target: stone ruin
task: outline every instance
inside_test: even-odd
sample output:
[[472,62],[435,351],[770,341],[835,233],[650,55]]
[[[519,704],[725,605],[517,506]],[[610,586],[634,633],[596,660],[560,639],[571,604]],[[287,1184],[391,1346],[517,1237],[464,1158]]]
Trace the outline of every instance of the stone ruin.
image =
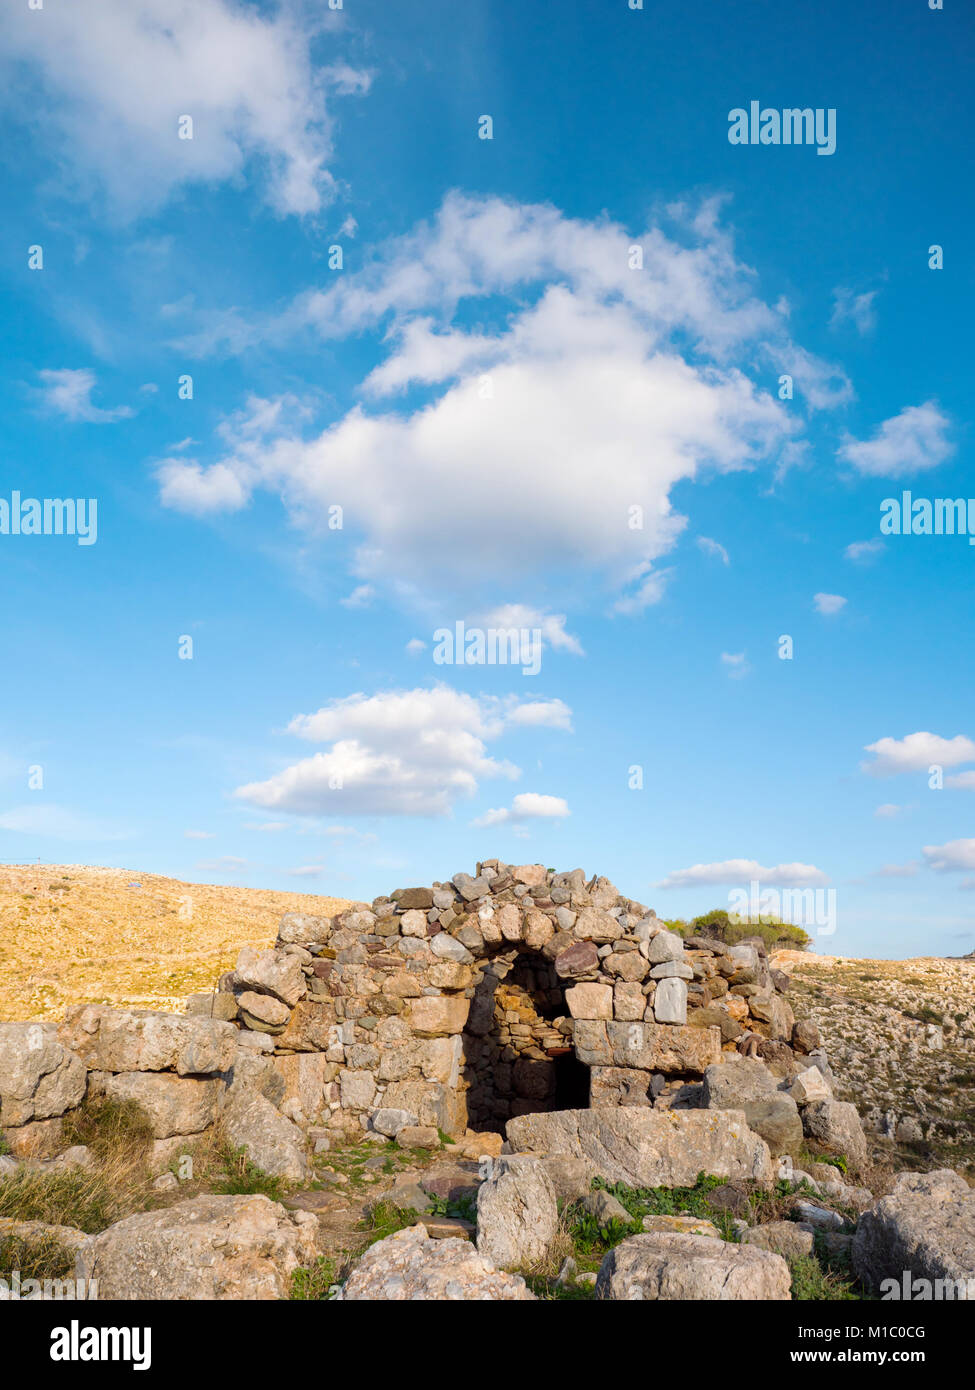
[[72,1007],[63,1024],[0,1024],[0,1126],[14,1154],[58,1154],[63,1117],[88,1094],[134,1100],[151,1116],[159,1171],[216,1122],[266,1170],[306,1179],[308,1137],[325,1149],[334,1140],[366,1135],[435,1144],[438,1132],[459,1139],[469,1130],[502,1134],[513,1116],[598,1106],[696,1108],[705,1069],[732,1053],[763,1059],[772,1073],[788,1081],[816,1061],[817,1031],[796,1021],[784,996],[788,977],[770,969],[761,939],[734,945],[673,933],[644,905],[622,895],[608,879],[490,860],[433,887],[409,887],[328,918],[292,913],[283,916],[273,949],[245,948],[213,992],[190,997],[186,1015],[118,1010],[99,1005]]

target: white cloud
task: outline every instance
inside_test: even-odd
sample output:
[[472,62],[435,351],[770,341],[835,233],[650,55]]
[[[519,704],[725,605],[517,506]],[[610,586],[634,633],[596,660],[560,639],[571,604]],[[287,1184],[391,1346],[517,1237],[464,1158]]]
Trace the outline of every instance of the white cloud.
[[160,485],[160,500],[166,507],[199,516],[214,512],[237,511],[247,504],[248,494],[235,472],[227,465],[217,464],[203,470],[196,461],[170,458],[157,464],[156,475]]
[[960,734],[949,740],[925,731],[919,731],[899,740],[887,736],[865,747],[865,751],[875,755],[874,761],[861,763],[861,769],[875,776],[887,776],[910,772],[926,772],[932,764],[949,767],[975,760],[975,742]]
[[945,777],[945,786],[950,788],[971,789],[975,789],[975,771],[969,771],[951,775]]
[[673,872],[657,885],[662,889],[679,888],[700,885],[733,885],[755,881],[768,886],[780,886],[801,887],[821,885],[829,881],[824,872],[814,866],[796,862],[767,867],[753,860],[735,859],[707,864],[697,864],[689,868]]
[[324,871],[325,865],[313,864],[293,868],[286,871],[289,877],[320,877]]
[[375,590],[372,585],[364,584],[358,586],[347,596],[339,600],[340,604],[348,608],[356,609],[368,607],[375,596]]
[[888,864],[877,870],[872,876],[882,878],[903,878],[916,876],[920,867],[919,862],[911,860],[904,864]]
[[571,731],[571,709],[560,698],[546,701],[530,701],[513,705],[507,716],[507,723],[513,727],[547,727]]
[[951,421],[931,400],[919,406],[908,407],[882,423],[871,439],[860,442],[847,433],[837,455],[866,476],[894,478],[934,468],[946,460],[954,451],[954,445],[945,437]]
[[818,613],[827,616],[832,616],[839,612],[847,603],[847,599],[843,596],[822,592],[814,594],[814,605]]
[[859,334],[864,337],[876,328],[876,315],[874,306],[877,290],[857,294],[849,288],[837,287],[834,291],[834,305],[830,320],[830,327],[837,327],[848,321],[852,322]]
[[543,644],[555,650],[563,650],[578,655],[584,654],[581,644],[576,637],[566,631],[567,615],[548,613],[528,605],[513,603],[497,607],[478,618],[478,625],[485,628],[508,629],[514,628],[541,631]]
[[924,846],[922,851],[929,868],[937,872],[965,871],[975,869],[975,839],[968,838],[952,841],[940,846]]
[[733,679],[742,679],[750,673],[751,669],[744,652],[738,653],[732,653],[722,652],[720,660],[728,669],[728,676]]
[[715,540],[704,536],[697,537],[697,545],[704,553],[720,559],[725,566],[730,565],[730,558],[728,552],[725,547]]
[[427,643],[421,639],[413,638],[406,643],[405,649],[412,657],[427,649]]
[[886,803],[878,806],[873,813],[876,818],[885,819],[893,819],[899,816],[903,812],[905,808],[899,805],[892,803]]
[[99,408],[92,403],[91,396],[97,384],[96,373],[90,369],[45,369],[38,372],[44,406],[74,422],[97,423],[113,423],[121,419],[131,417],[134,411],[124,406],[107,409]]
[[[114,213],[127,218],[160,207],[180,185],[237,179],[256,161],[266,168],[267,201],[280,214],[315,214],[332,195],[333,181],[327,167],[332,151],[332,124],[327,93],[360,93],[369,87],[368,75],[341,65],[316,71],[310,57],[310,42],[330,21],[299,21],[311,13],[283,3],[270,13],[234,0],[67,0],[42,17],[24,4],[2,6],[0,25],[8,85],[32,108],[42,100],[51,153],[63,159],[62,181],[71,191],[86,194],[92,184],[102,188]],[[193,118],[193,139],[178,139],[178,120],[187,115]],[[26,64],[40,91],[26,91],[17,63]]]
[[541,702],[471,696],[441,685],[369,696],[358,694],[334,701],[311,715],[299,715],[287,726],[289,734],[331,747],[290,766],[266,780],[239,787],[234,795],[251,804],[304,815],[333,814],[351,815],[366,814],[435,816],[448,814],[456,800],[474,795],[482,778],[517,778],[521,771],[510,762],[489,756],[487,745],[518,723],[562,729],[569,727],[570,710],[560,701]]
[[[364,383],[370,404],[360,403],[315,438],[291,426],[214,461],[236,474],[245,497],[260,488],[278,493],[299,525],[322,528],[330,504],[344,505],[346,530],[359,544],[350,567],[358,583],[544,610],[542,575],[560,574],[563,592],[592,594],[594,580],[610,594],[614,612],[637,613],[660,599],[668,573],[656,566],[686,524],[669,501],[672,488],[682,481],[771,463],[793,442],[802,422],[767,391],[768,363],[789,355],[799,382],[829,381],[832,370],[791,348],[783,315],[751,294],[752,272],[738,261],[711,203],[685,220],[674,238],[653,227],[637,237],[610,221],[578,222],[552,208],[454,194],[447,196],[434,221],[378,249],[365,269],[298,300],[277,320],[233,328],[233,343],[283,341],[308,328],[327,339],[375,331],[385,356]],[[495,296],[502,300],[491,329],[469,330],[470,313]],[[383,410],[382,397],[418,385],[423,395]],[[644,247],[644,270],[629,270],[629,250],[635,239]],[[444,517],[469,518],[470,524],[444,526]],[[217,342],[208,330],[202,348],[211,351]],[[172,471],[167,476],[171,505],[176,495]],[[200,487],[192,476],[188,504]]]
[[184,838],[196,840],[206,840],[215,838],[214,833],[210,832],[195,830],[188,830],[184,831]]
[[879,539],[851,543],[845,549],[844,553],[845,557],[856,563],[868,563],[878,556],[884,549],[884,542]]
[[514,797],[510,808],[500,808],[487,811],[484,816],[474,821],[474,826],[487,827],[509,824],[520,824],[533,819],[557,819],[567,817],[571,814],[566,800],[559,797],[533,793],[521,793]]

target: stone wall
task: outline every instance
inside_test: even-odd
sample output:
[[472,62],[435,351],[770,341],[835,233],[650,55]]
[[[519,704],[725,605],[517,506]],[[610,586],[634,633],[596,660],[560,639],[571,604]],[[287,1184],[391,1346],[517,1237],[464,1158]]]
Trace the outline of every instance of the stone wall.
[[769,970],[761,941],[726,948],[717,942],[670,933],[649,908],[620,894],[607,879],[488,860],[444,883],[403,889],[329,918],[287,913],[272,950],[245,949],[213,993],[192,996],[184,1016],[115,1010],[97,1005],[71,1009],[63,1025],[0,1024],[0,1126],[15,1152],[57,1152],[63,1117],[89,1093],[135,1100],[152,1118],[159,1163],[219,1118],[268,1170],[304,1174],[306,1135],[396,1134],[405,1128],[462,1135],[467,1127],[501,1130],[512,1115],[591,1105],[694,1106],[703,1072],[727,1052],[761,1057],[783,1078],[799,1070],[794,1054],[812,1052],[819,1039],[797,1024],[783,995],[787,978]]

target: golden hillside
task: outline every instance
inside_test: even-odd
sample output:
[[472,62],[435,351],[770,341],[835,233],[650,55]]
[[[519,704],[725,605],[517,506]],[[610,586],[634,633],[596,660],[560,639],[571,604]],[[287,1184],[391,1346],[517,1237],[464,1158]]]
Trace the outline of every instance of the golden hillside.
[[346,905],[346,900],[326,896],[195,884],[149,874],[80,866],[4,866],[0,866],[0,1020],[60,1019],[69,1003],[101,1002],[119,1006],[180,1010],[187,994],[212,987],[221,972],[231,967],[243,945],[265,946],[273,942],[281,914],[290,910],[330,916]]

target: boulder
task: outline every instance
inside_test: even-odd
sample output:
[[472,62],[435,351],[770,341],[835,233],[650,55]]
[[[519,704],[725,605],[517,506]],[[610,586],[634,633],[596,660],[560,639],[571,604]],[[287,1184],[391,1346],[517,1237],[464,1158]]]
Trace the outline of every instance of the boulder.
[[470,1008],[470,1001],[462,996],[451,995],[447,996],[425,996],[409,1001],[408,1023],[416,1036],[429,1038],[457,1034],[462,1031]]
[[241,993],[237,1002],[242,1022],[250,1030],[275,1034],[281,1034],[287,1025],[291,1012],[288,1006],[272,995],[247,990]]
[[768,1184],[773,1179],[773,1165],[767,1144],[748,1129],[742,1111],[656,1110],[639,1107],[603,1107],[521,1115],[507,1122],[507,1138],[514,1152],[570,1155],[587,1159],[602,1178],[636,1187],[693,1186],[700,1172],[730,1178],[745,1178]]
[[307,982],[298,956],[277,950],[262,950],[251,947],[244,947],[238,957],[236,971],[239,984],[246,990],[272,995],[290,1008],[297,1004],[307,991]]
[[628,1237],[604,1257],[596,1282],[596,1298],[616,1300],[682,1300],[779,1301],[791,1299],[789,1267],[781,1256],[750,1245],[737,1245],[709,1237],[690,1234],[652,1233]]
[[186,1077],[160,1072],[91,1074],[92,1092],[115,1100],[134,1102],[145,1114],[151,1123],[153,1135],[156,1139],[199,1134],[214,1122],[224,1087],[222,1079],[207,1077]]
[[830,1084],[817,1067],[808,1067],[797,1074],[789,1089],[789,1093],[799,1106],[832,1099],[832,1090]]
[[749,1102],[765,1099],[777,1091],[777,1080],[761,1060],[730,1054],[726,1060],[706,1068],[703,1078],[703,1106],[709,1109],[739,1109]]
[[477,1247],[479,1252],[499,1268],[525,1268],[544,1260],[558,1230],[558,1213],[555,1189],[543,1165],[530,1157],[517,1154],[494,1159],[492,1175],[480,1185],[477,1198]]
[[398,1232],[372,1245],[357,1262],[337,1299],[344,1301],[528,1301],[535,1299],[520,1276],[500,1271],[468,1241],[455,1238],[433,1239],[422,1224]]
[[238,1030],[229,1022],[197,1016],[178,1015],[142,1010],[121,1010],[99,1005],[69,1007],[64,1023],[58,1028],[58,1037],[62,1044],[77,1054],[89,1070],[109,1072],[142,1072],[174,1070],[180,1075],[200,1075],[224,1072],[232,1067],[237,1047]]
[[418,1116],[407,1110],[398,1108],[387,1107],[376,1109],[371,1118],[371,1123],[373,1130],[389,1138],[395,1138],[399,1131],[405,1128],[418,1125]]
[[309,944],[323,944],[329,940],[332,929],[332,918],[294,912],[284,913],[280,921],[277,940],[283,944],[299,944],[305,946]]
[[[905,1273],[913,1280],[931,1281],[926,1298],[971,1298],[975,1292],[975,1193],[959,1175],[948,1169],[926,1174],[901,1174],[890,1194],[860,1216],[851,1252],[854,1271],[872,1291],[902,1290]],[[946,1281],[939,1296],[936,1287],[938,1281]],[[884,1288],[887,1280],[895,1281]]]
[[613,990],[610,985],[597,983],[581,983],[565,990],[565,1000],[571,1016],[575,1019],[609,1020],[613,1018]]
[[59,1041],[51,1024],[16,1023],[0,1023],[0,1127],[16,1127],[61,1116],[68,1110],[78,1106],[85,1094],[86,1076],[84,1064],[75,1054]]
[[788,1094],[776,1092],[764,1098],[748,1102],[742,1107],[748,1127],[766,1141],[773,1157],[798,1152],[803,1142],[803,1127],[796,1101]]
[[97,1279],[100,1300],[233,1300],[238,1301],[283,1299],[289,1296],[292,1271],[315,1263],[318,1219],[308,1212],[291,1212],[262,1195],[234,1196],[207,1195],[176,1204],[161,1210],[136,1214],[87,1239],[77,1253],[75,1278]]
[[243,1148],[249,1160],[264,1172],[295,1181],[307,1181],[312,1175],[305,1153],[305,1141],[301,1130],[272,1105],[263,1095],[255,1091],[241,1090],[231,1092],[220,1115],[220,1126],[227,1140],[236,1148]]
[[753,1246],[790,1258],[809,1256],[813,1254],[815,1239],[813,1228],[809,1224],[782,1220],[751,1228],[741,1236],[741,1244]]
[[686,980],[676,977],[660,979],[656,989],[653,1002],[654,1019],[661,1024],[686,1025],[688,992]]
[[635,1021],[576,1020],[573,1037],[578,1059],[591,1067],[635,1068],[667,1074],[703,1071],[720,1056],[720,1034],[716,1028],[705,1029]]
[[803,1107],[802,1118],[804,1133],[828,1150],[845,1156],[850,1168],[859,1168],[867,1159],[867,1146],[864,1131],[856,1108],[853,1104],[830,1099],[809,1104]]

